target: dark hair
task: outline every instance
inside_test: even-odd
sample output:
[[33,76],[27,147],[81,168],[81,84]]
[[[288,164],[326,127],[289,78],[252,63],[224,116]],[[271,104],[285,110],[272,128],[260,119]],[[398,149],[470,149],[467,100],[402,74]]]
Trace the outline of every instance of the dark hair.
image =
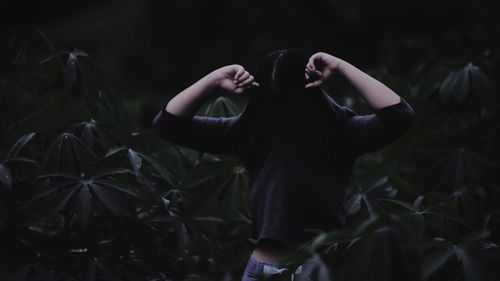
[[278,49],[267,54],[256,63],[254,74],[255,79],[266,92],[277,94],[289,94],[292,92],[302,92],[306,83],[305,70],[309,56],[302,50],[295,48],[288,48],[284,49]]

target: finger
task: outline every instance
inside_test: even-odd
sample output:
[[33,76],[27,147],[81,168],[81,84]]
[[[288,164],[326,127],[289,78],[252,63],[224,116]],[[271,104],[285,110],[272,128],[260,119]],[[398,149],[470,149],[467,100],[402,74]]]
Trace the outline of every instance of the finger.
[[306,65],[308,70],[311,72],[314,72],[316,70],[316,66],[315,66],[313,61],[309,61],[307,65]]
[[246,85],[248,86],[238,87],[233,91],[233,92],[237,94],[241,94],[243,93],[250,88],[251,88],[251,85]]
[[234,80],[237,81],[240,76],[245,72],[245,69],[241,66],[236,67],[238,68],[236,73],[234,77]]
[[311,61],[310,59],[306,65],[306,69],[310,71],[312,71],[314,69],[314,65],[313,64]]
[[313,70],[307,69],[306,72],[307,75],[312,78],[315,77],[320,77],[322,76],[322,72],[315,69]]
[[250,84],[257,87],[261,85],[257,82],[255,81]]
[[321,53],[314,53],[309,59],[307,65],[312,71],[316,69],[316,64],[321,61],[322,57]]
[[254,79],[254,77],[250,75],[248,78],[238,84],[239,87],[244,87],[252,83]]
[[318,80],[311,82],[305,85],[305,88],[308,88],[320,86],[322,82],[321,80]]
[[250,75],[248,71],[244,71],[244,73],[237,79],[237,83],[240,83],[248,78]]

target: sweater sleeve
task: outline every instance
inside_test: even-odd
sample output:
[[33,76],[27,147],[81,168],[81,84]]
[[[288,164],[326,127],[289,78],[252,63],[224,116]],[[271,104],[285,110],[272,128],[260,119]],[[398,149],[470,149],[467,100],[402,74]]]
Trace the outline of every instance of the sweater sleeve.
[[216,154],[237,155],[239,139],[240,121],[241,114],[231,117],[212,117],[195,115],[191,117],[178,116],[166,111],[165,104],[153,120],[152,125],[154,130],[163,138],[170,142],[186,147],[200,151]]
[[374,110],[374,113],[365,115],[358,115],[347,107],[343,107],[345,112],[348,132],[353,151],[356,156],[360,155],[364,153],[377,151],[391,143],[408,131],[415,121],[415,111],[402,97],[400,102],[389,106]]

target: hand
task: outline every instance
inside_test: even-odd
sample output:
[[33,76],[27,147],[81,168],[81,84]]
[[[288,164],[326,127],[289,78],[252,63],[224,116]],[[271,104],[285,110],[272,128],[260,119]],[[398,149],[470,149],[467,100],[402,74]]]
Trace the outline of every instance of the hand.
[[338,71],[343,60],[323,52],[319,52],[312,55],[309,60],[306,66],[306,77],[307,79],[311,78],[313,81],[306,84],[305,87],[306,88],[314,87],[322,85],[332,77],[332,75]]
[[260,86],[257,82],[254,81],[254,76],[250,75],[248,71],[245,70],[243,66],[236,64],[225,66],[212,72],[211,75],[213,75],[216,84],[222,89],[233,93],[240,94],[244,92],[248,89],[253,86]]

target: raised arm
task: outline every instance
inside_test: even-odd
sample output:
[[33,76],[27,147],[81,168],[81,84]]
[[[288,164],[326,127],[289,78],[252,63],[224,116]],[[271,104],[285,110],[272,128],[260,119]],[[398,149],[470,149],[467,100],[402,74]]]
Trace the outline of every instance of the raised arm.
[[341,59],[328,54],[326,53],[320,52],[313,55],[308,62],[306,70],[307,75],[317,79],[305,86],[310,87],[319,86],[328,80],[336,72],[341,73],[344,77],[348,79],[355,88],[362,96],[372,110],[375,110],[395,104],[400,103],[400,97],[388,87],[374,78],[360,70],[351,64]]
[[199,109],[218,89],[227,91],[238,94],[245,92],[249,87],[258,85],[250,74],[240,65],[235,64],[220,68],[210,73],[171,99],[156,116],[153,121],[153,129],[166,140],[187,147],[205,152],[221,154],[235,154],[237,147],[237,138],[239,134],[240,115],[232,117],[211,117],[194,115]]
[[185,117],[192,117],[206,101],[206,100],[212,96],[216,89],[221,89],[238,94],[242,93],[252,85],[259,85],[254,81],[254,77],[240,65],[235,64],[222,67],[210,73],[171,99],[166,106],[166,111],[178,116]]
[[310,77],[313,81],[307,84],[306,88],[326,85],[334,73],[338,72],[348,79],[355,88],[367,103],[374,113],[365,115],[360,115],[346,107],[343,107],[344,115],[353,152],[357,155],[378,150],[389,144],[405,133],[412,125],[415,119],[415,113],[413,108],[402,98],[382,83],[345,61],[326,53],[320,52],[312,55],[306,67],[306,75]]

